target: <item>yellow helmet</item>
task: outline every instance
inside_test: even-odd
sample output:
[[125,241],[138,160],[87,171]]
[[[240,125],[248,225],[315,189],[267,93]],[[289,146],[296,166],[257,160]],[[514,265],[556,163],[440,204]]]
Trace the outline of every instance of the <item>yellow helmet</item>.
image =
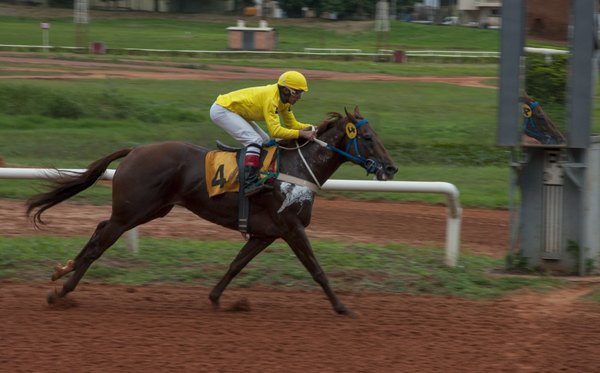
[[296,71],[287,71],[280,76],[278,80],[278,84],[295,90],[300,90],[306,92],[308,91],[308,86],[306,78],[300,73]]

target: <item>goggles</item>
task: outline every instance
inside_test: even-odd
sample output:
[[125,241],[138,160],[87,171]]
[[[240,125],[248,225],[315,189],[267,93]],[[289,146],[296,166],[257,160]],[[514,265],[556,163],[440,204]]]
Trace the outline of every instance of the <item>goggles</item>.
[[302,97],[304,91],[300,90],[294,90],[288,87],[290,94],[291,95],[295,97]]

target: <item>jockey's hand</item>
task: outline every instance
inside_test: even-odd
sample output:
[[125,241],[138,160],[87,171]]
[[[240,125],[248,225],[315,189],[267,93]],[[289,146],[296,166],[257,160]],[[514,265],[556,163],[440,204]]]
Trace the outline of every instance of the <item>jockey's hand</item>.
[[303,138],[307,140],[312,141],[316,138],[317,132],[315,128],[316,127],[310,126],[299,131],[299,138]]

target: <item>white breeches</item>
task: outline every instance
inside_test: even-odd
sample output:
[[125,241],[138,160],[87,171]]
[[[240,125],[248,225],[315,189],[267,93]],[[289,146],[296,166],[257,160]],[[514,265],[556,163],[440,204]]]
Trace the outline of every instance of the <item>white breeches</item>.
[[255,122],[246,120],[239,115],[215,103],[211,106],[210,113],[211,120],[244,146],[247,146],[253,143],[261,146],[270,139],[266,132],[261,129]]

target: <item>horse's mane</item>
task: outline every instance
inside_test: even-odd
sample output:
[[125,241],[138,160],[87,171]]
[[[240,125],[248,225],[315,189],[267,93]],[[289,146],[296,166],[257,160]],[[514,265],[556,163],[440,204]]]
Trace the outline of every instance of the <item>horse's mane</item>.
[[317,131],[321,134],[327,131],[331,126],[339,121],[344,117],[342,114],[335,112],[329,112],[326,117],[321,123],[317,125]]

